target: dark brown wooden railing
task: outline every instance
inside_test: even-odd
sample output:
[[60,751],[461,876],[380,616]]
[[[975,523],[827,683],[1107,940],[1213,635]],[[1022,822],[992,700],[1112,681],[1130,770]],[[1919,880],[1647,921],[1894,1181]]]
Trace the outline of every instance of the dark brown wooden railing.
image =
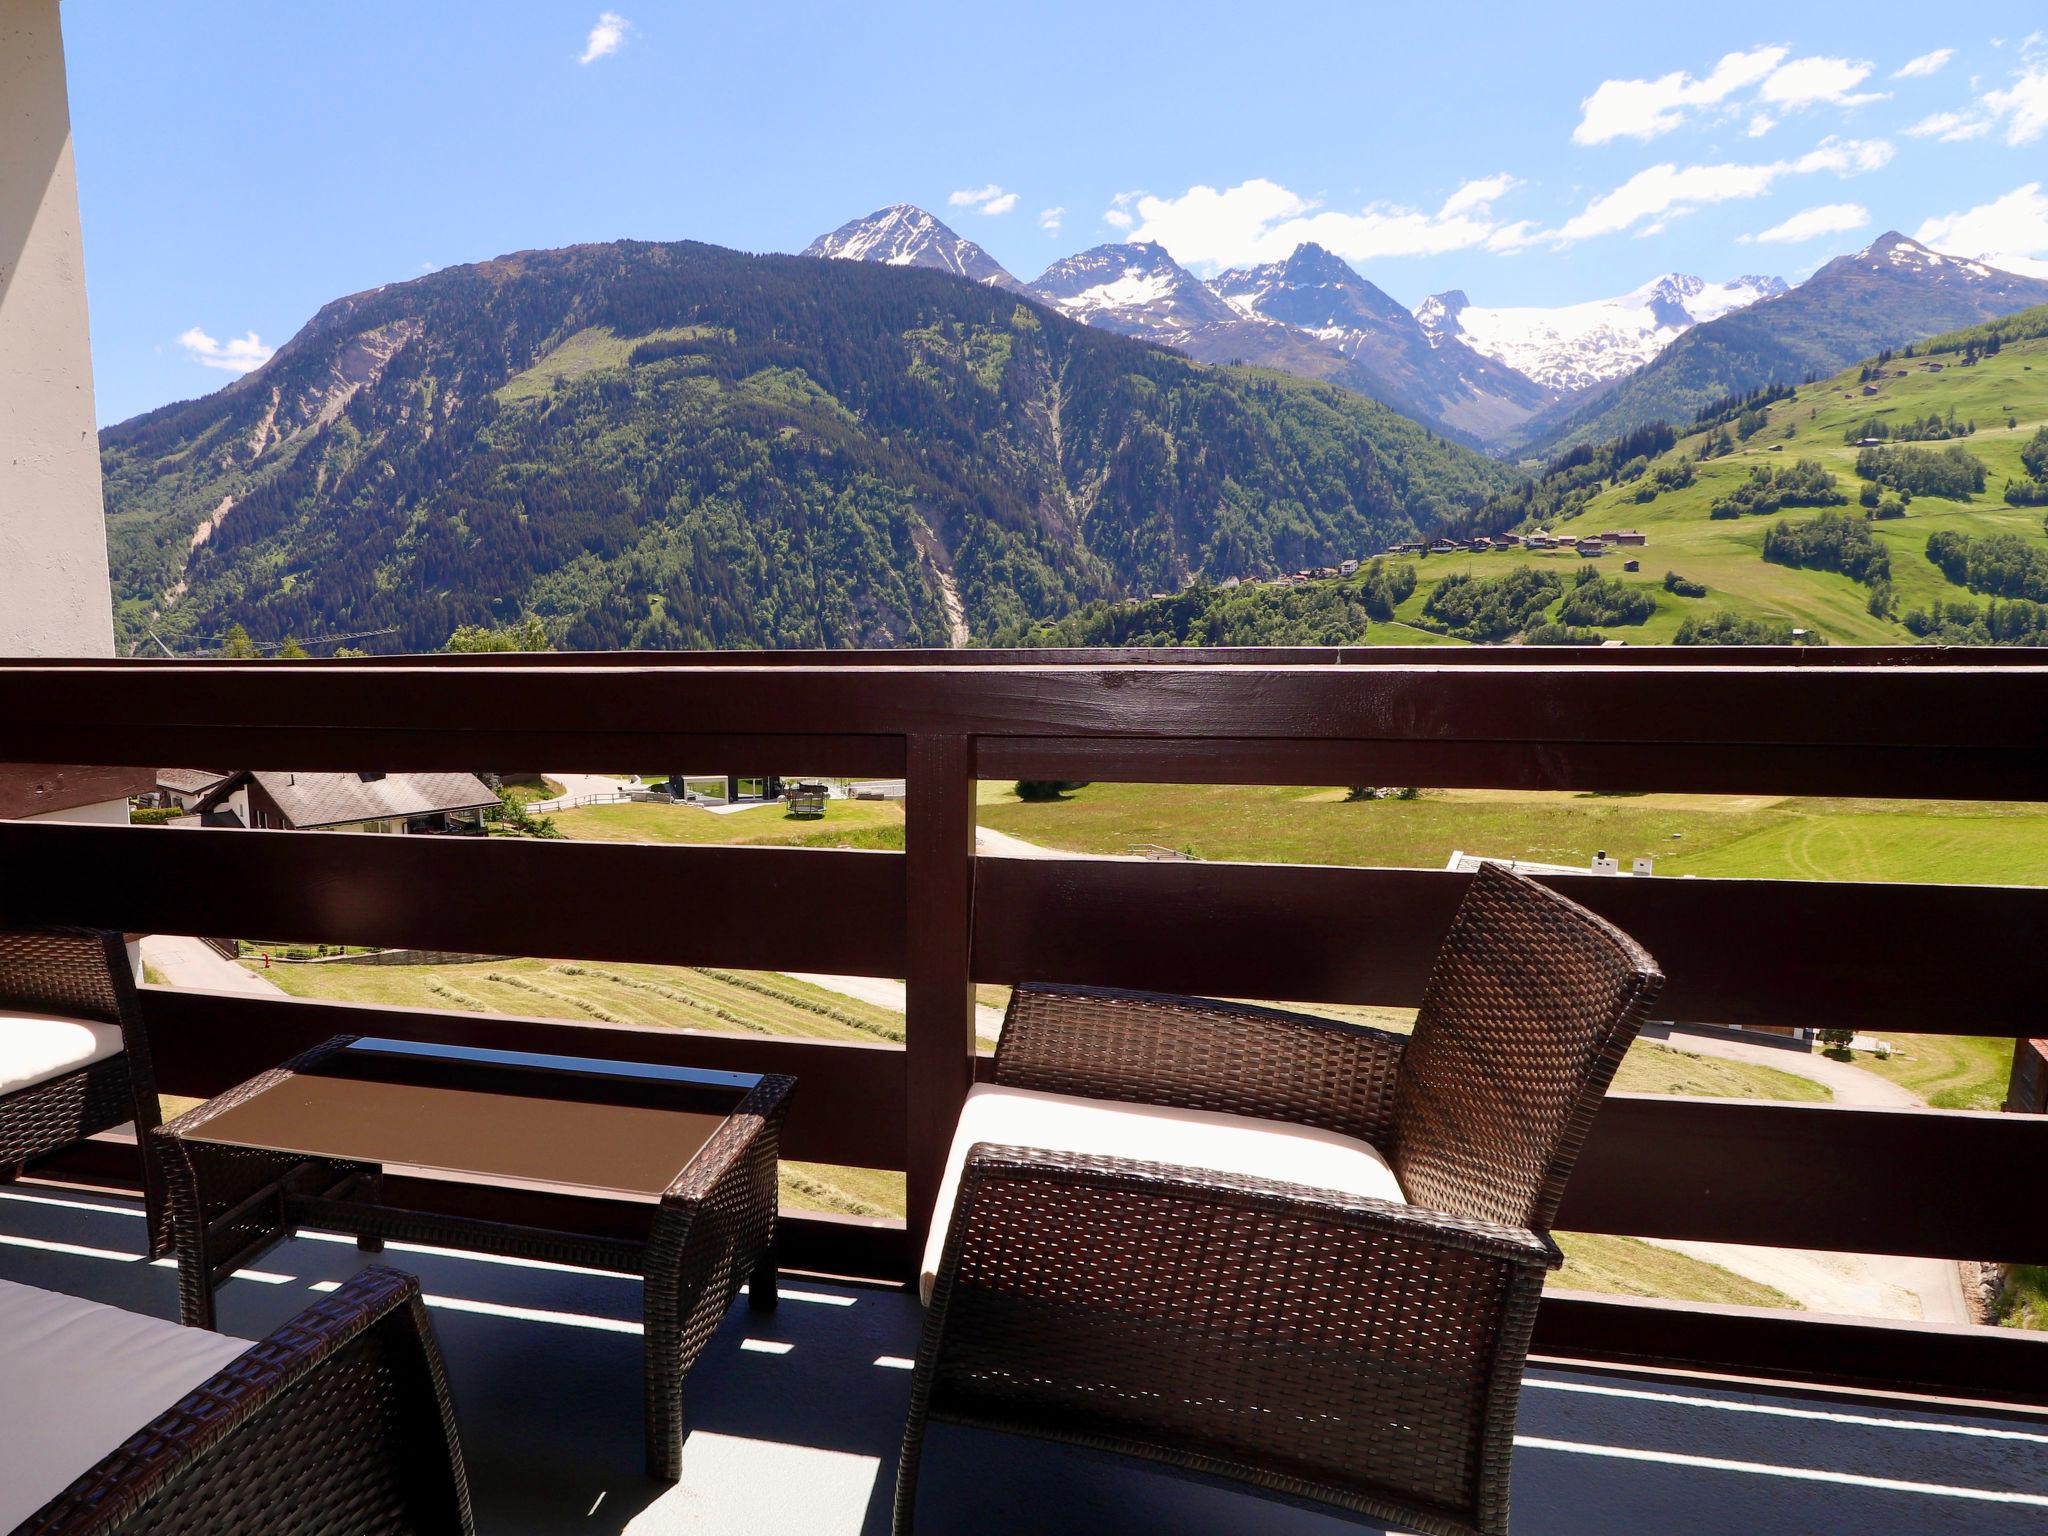
[[[971,983],[1061,979],[1271,999],[1411,1005],[1467,877],[1438,871],[974,857],[973,781],[1024,777],[1170,782],[1349,783],[2048,800],[2048,669],[2008,651],[1425,651],[1421,650],[396,658],[350,663],[25,663],[0,667],[0,761],[413,769],[761,764],[820,774],[908,778],[904,853],[388,838],[0,824],[0,919],[611,960],[868,974],[908,979],[905,1049],[145,989],[163,1091],[208,1095],[334,1032],[362,1031],[796,1073],[786,1150],[794,1158],[907,1170],[910,1223],[793,1218],[792,1259],[838,1273],[906,1274],[960,1099],[973,1077]],[[1572,1230],[1959,1258],[2048,1263],[2048,1146],[2048,1118],[1616,1096],[1596,1123],[1559,1224]],[[1687,1020],[2026,1036],[2040,1034],[2048,979],[2048,889],[1571,876],[1555,884],[1641,937],[1672,976],[1664,1011]],[[1537,1343],[1549,1353],[2048,1403],[2048,1341],[2004,1331],[1895,1325],[1562,1295],[1545,1299]],[[594,1210],[570,1198],[479,1190],[478,1212],[575,1224]]]

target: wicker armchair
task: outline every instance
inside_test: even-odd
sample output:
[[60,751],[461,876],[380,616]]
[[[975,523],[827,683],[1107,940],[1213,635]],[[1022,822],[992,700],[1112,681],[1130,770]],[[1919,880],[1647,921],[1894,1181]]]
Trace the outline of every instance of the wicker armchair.
[[[149,1135],[161,1119],[148,1041],[123,940],[120,934],[88,929],[44,927],[0,930],[0,1086],[0,1119],[0,1183],[16,1178],[26,1162],[132,1120],[143,1165],[148,1257],[155,1259],[169,1252],[170,1237],[161,1176]],[[29,1063],[10,1065],[16,1045],[32,1052]]]
[[[910,1532],[925,1425],[935,1418],[1133,1454],[1437,1533],[1504,1533],[1519,1383],[1544,1274],[1562,1261],[1547,1232],[1590,1119],[1662,978],[1649,955],[1611,925],[1526,878],[1486,865],[1476,877],[1438,956],[1412,1037],[1272,1010],[1183,998],[1076,988],[1018,988],[985,1093],[1033,1113],[1037,1095],[1069,1119],[1093,1112],[1180,1116],[1161,1133],[1258,1139],[1260,1121],[1278,1134],[1280,1167],[1318,1170],[1302,1181],[1175,1157],[1149,1161],[1062,1145],[960,1145],[987,1116],[972,1097],[954,1151],[958,1176],[935,1262],[897,1489],[895,1531]],[[1342,1154],[1383,1179],[1390,1196],[1314,1186]]]
[[[474,1529],[466,1476],[442,1361],[415,1278],[375,1266],[360,1272],[265,1338],[234,1352],[231,1340],[222,1364],[105,1454],[17,1527],[14,1536],[141,1536],[145,1533],[204,1532],[211,1536],[470,1536]],[[121,1326],[150,1325],[192,1338],[193,1331],[122,1313]],[[116,1310],[61,1297],[73,1309],[111,1314]]]

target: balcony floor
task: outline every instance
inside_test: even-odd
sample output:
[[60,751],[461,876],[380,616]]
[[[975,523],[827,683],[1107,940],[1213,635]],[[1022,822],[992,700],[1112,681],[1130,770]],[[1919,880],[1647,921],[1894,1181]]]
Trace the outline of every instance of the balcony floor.
[[[639,1283],[625,1278],[392,1245],[384,1260],[422,1276],[452,1378],[481,1532],[493,1536],[533,1532],[742,1533],[752,1536],[874,1536],[885,1533],[920,1318],[915,1300],[891,1291],[792,1280],[772,1317],[736,1308],[690,1379],[690,1437],[680,1486],[654,1484],[641,1475]],[[1524,1395],[1514,1483],[1517,1536],[1653,1531],[1673,1536],[1747,1530],[1818,1536],[1878,1531],[2036,1533],[2048,1522],[2048,1420],[2015,1416],[1972,1417],[1537,1368]],[[997,1536],[1039,1532],[1317,1535],[1382,1529],[1188,1480],[1122,1459],[939,1426],[927,1446],[919,1530]],[[31,1186],[0,1189],[0,1277],[175,1317],[175,1272],[139,1260],[138,1203]],[[223,1329],[256,1338],[364,1262],[349,1239],[316,1235],[286,1243],[220,1293]]]

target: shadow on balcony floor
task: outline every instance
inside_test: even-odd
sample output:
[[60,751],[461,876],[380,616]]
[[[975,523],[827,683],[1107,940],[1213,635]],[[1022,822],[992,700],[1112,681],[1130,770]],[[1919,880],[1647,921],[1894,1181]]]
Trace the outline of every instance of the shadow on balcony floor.
[[[791,1280],[778,1313],[760,1318],[736,1307],[691,1378],[684,1482],[671,1489],[641,1474],[639,1285],[625,1278],[393,1245],[384,1260],[422,1276],[450,1369],[481,1530],[487,1536],[561,1532],[781,1536],[883,1536],[920,1317],[914,1300],[893,1292]],[[2038,1532],[2048,1525],[2048,1420],[1962,1417],[1540,1369],[1525,1392],[1514,1479],[1517,1536],[1582,1536],[1602,1532],[1715,1533]],[[1320,1536],[1379,1529],[1166,1474],[1116,1458],[939,1426],[927,1452],[919,1529],[933,1536],[1176,1532],[1176,1536]],[[0,1277],[175,1317],[175,1272],[139,1259],[139,1206],[128,1201],[20,1185],[0,1190]],[[349,1239],[313,1235],[282,1246],[220,1293],[222,1329],[250,1338],[269,1330],[364,1262]]]

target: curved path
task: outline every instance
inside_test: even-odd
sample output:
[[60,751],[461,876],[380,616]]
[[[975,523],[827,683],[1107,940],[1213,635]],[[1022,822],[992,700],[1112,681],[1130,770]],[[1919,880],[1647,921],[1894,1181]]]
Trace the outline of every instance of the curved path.
[[[1709,1262],[1788,1294],[1813,1311],[1959,1324],[1973,1322],[1965,1301],[1958,1264],[1947,1260],[1880,1255],[1861,1255],[1756,1246],[1650,1239],[1659,1246]],[[1856,1066],[1821,1055],[1738,1039],[1676,1032],[1656,1037],[1676,1050],[1767,1067],[1828,1086],[1838,1106],[1888,1109],[1926,1107],[1924,1101],[1903,1086]]]

